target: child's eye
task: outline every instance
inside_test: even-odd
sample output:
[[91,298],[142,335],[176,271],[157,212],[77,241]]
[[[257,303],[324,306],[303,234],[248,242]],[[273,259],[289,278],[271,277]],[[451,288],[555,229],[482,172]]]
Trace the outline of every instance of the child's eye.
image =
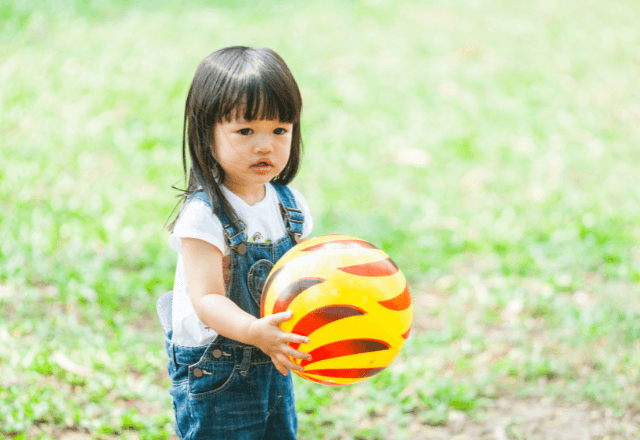
[[283,128],[278,128],[274,130],[274,133],[278,135],[285,134],[286,132],[287,131]]
[[243,135],[249,135],[253,133],[253,130],[249,128],[245,128],[238,130],[238,132]]

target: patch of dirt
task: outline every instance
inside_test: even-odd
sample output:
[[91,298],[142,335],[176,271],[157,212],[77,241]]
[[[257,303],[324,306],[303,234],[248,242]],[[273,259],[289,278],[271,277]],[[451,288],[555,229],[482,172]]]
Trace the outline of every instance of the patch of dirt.
[[[442,426],[430,426],[420,414],[415,414],[412,421],[404,428],[393,428],[393,421],[389,420],[390,430],[387,438],[394,438],[401,433],[408,439],[449,440],[621,440],[640,439],[640,410],[637,405],[622,414],[616,414],[610,409],[591,402],[570,403],[546,397],[542,388],[530,397],[523,397],[508,393],[497,397],[478,413],[478,419],[472,419],[467,413],[450,410],[447,421]],[[427,285],[417,286],[414,295],[414,319],[412,332],[417,335],[424,332],[441,330],[445,323],[442,311],[452,308],[462,308],[471,323],[478,320],[470,319],[478,313],[474,308],[474,298],[453,305],[451,295],[445,294],[457,283],[453,277],[443,277],[432,286]],[[475,330],[482,332],[490,343],[488,350],[475,356],[486,358],[486,362],[479,363],[477,368],[493,364],[497,359],[507,355],[512,348],[509,331],[498,322],[491,325],[480,321],[483,327]],[[528,338],[540,347],[551,346],[551,342],[546,340],[542,321],[531,318],[521,329],[528,332]],[[575,353],[564,353],[570,365],[585,374],[585,360],[580,357],[580,350]],[[532,280],[523,280],[522,286],[548,297],[550,287]],[[522,305],[514,303],[510,310],[510,303],[500,315],[503,322],[522,312]],[[591,298],[583,294],[574,294],[572,300],[580,305]],[[489,294],[487,286],[482,290],[474,292],[475,300],[480,301]]]
[[449,440],[582,440],[626,440],[640,438],[640,413],[630,410],[620,415],[614,415],[611,410],[586,403],[580,403],[569,405],[543,398],[532,398],[522,399],[515,397],[499,397],[486,408],[482,420],[472,420],[465,413],[454,411],[450,412],[448,421],[442,426],[435,427],[414,422],[406,429],[410,439]]

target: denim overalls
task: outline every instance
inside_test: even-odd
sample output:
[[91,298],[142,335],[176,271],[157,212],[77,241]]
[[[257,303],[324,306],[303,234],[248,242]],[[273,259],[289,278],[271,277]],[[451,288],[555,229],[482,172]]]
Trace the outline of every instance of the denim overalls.
[[[296,439],[297,423],[291,373],[286,376],[279,373],[268,356],[255,346],[246,345],[220,335],[207,346],[187,347],[173,344],[171,322],[172,292],[167,292],[158,301],[158,312],[165,335],[165,343],[169,359],[168,370],[172,383],[171,390],[176,420],[174,427],[178,436],[183,439]],[[230,250],[231,260],[230,268],[231,278],[225,294],[245,311],[259,318],[262,287],[275,262],[299,240],[303,230],[304,215],[297,209],[294,196],[286,186],[272,182],[280,201],[282,214],[288,234],[273,243],[247,242],[245,227],[241,220],[230,222],[223,213],[220,217],[226,242]],[[203,191],[192,195],[211,206]]]

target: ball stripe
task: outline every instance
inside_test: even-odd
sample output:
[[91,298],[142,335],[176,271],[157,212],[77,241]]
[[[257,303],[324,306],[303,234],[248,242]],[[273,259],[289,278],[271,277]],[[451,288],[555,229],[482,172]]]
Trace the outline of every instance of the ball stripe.
[[318,383],[326,385],[336,386],[343,385],[343,384],[338,383],[331,381],[323,380],[301,373],[295,372],[299,375],[305,379],[308,380]]
[[354,275],[370,277],[380,277],[393,275],[399,271],[399,269],[391,259],[387,257],[387,259],[359,265],[341,267],[337,270]]
[[[352,305],[331,305],[316,309],[302,317],[290,332],[292,333],[304,336],[308,336],[316,330],[332,322],[354,316],[360,316],[365,314],[366,312]],[[295,349],[299,348],[300,343],[289,343],[289,345]]]
[[365,368],[343,369],[329,369],[309,370],[305,370],[304,373],[309,374],[313,374],[327,377],[344,378],[365,378],[373,376],[377,374],[381,371],[387,367],[383,367],[381,368]]
[[324,345],[313,350],[309,353],[312,357],[312,361],[302,360],[300,364],[302,366],[328,359],[344,356],[356,354],[388,350],[391,346],[387,343],[379,340],[371,339],[354,339],[350,340],[338,341]]
[[412,300],[408,285],[406,285],[404,291],[399,295],[395,297],[388,300],[383,301],[379,301],[379,304],[386,308],[391,310],[398,311],[406,310],[411,304]]
[[277,298],[273,307],[273,314],[285,311],[294,299],[300,294],[309,288],[326,281],[322,278],[310,277],[298,280],[283,289],[282,293]]
[[401,337],[406,340],[407,339],[408,339],[411,329],[412,326],[410,326],[408,330],[403,334],[402,333]]
[[307,252],[316,251],[326,247],[333,249],[337,247],[343,248],[347,248],[360,247],[370,249],[378,249],[377,247],[363,240],[353,239],[348,240],[336,240],[328,242],[321,243],[301,250],[303,252]]
[[277,277],[282,271],[285,267],[284,265],[279,268],[270,274],[264,286],[262,291],[261,304],[261,316],[265,317],[265,309],[266,305],[265,305],[267,297],[267,292],[268,294],[270,288],[274,281]]

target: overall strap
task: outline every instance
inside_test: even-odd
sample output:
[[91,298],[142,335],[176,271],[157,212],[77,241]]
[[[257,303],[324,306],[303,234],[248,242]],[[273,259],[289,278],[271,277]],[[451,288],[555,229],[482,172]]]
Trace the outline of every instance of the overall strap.
[[222,224],[227,246],[236,250],[240,254],[242,255],[246,253],[246,244],[248,238],[245,231],[246,227],[240,218],[236,217],[230,221],[222,210],[219,211],[218,217]]
[[[246,227],[242,220],[236,217],[233,221],[229,221],[228,217],[220,210],[218,210],[217,216],[222,225],[226,243],[229,248],[233,248],[240,254],[246,253],[246,246],[247,236],[245,232]],[[198,191],[191,196],[188,200],[195,199],[203,201],[210,209],[212,206],[206,194],[202,191]]]
[[304,216],[301,210],[297,209],[297,205],[293,194],[289,188],[279,183],[271,182],[272,185],[276,191],[280,202],[279,206],[284,222],[286,229],[295,245],[299,242],[303,232]]
[[205,203],[207,207],[211,208],[212,206],[207,196],[203,190],[198,190],[192,194],[186,199],[181,208],[180,213],[183,211],[190,201],[195,200],[201,201]]

